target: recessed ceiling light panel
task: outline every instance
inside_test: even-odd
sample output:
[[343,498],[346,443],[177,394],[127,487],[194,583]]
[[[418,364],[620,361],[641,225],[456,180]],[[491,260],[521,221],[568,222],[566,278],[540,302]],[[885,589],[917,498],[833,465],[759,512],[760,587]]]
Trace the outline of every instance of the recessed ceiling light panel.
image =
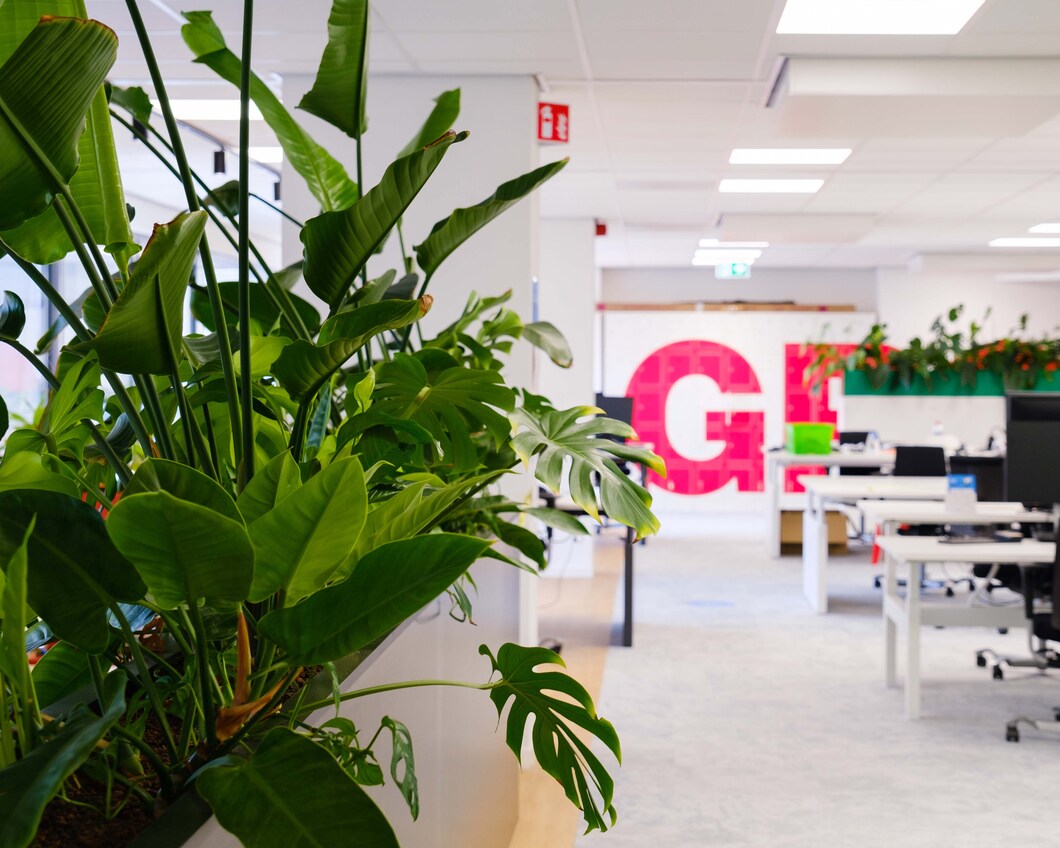
[[1003,238],[997,238],[990,241],[988,246],[995,247],[1036,248],[1055,248],[1060,247],[1060,238],[1034,238],[1018,237],[1012,238],[1007,237]]
[[1060,223],[1043,223],[1029,228],[1028,232],[1035,234],[1056,234],[1060,233]]
[[896,35],[954,35],[962,29],[986,0],[788,0],[777,28],[777,34]]
[[849,148],[737,148],[732,151],[729,160],[729,164],[780,165],[838,165],[843,163],[853,151]]
[[283,148],[279,146],[249,146],[248,150],[249,158],[263,164],[281,164],[284,158],[283,153]]
[[769,246],[769,242],[765,241],[722,241],[712,238],[706,238],[699,241],[699,248],[746,249],[765,248]]
[[[238,121],[240,117],[240,101],[231,99],[174,99],[169,102],[177,120],[193,121]],[[249,113],[251,120],[263,120],[261,113],[254,104],[250,104]],[[158,109],[158,103],[154,100],[153,105]]]
[[719,184],[719,192],[724,193],[783,193],[812,194],[817,192],[825,182],[821,179],[722,179]]

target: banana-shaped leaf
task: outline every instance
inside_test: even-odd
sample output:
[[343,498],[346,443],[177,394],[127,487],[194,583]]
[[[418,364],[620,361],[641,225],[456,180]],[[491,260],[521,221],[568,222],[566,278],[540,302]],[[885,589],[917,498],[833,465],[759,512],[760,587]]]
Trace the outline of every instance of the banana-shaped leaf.
[[181,350],[184,299],[194,261],[207,217],[204,211],[183,213],[168,224],[155,226],[153,234],[133,272],[131,281],[114,304],[95,338],[78,346],[96,351],[103,367],[124,373],[169,374],[175,365],[173,355]]
[[127,111],[137,120],[145,125],[149,123],[153,110],[153,105],[148,94],[143,88],[136,86],[125,88],[108,85],[109,102],[113,105],[121,107]]
[[269,613],[259,621],[259,632],[285,651],[283,661],[293,665],[308,665],[329,662],[364,647],[385,634],[439,595],[462,575],[490,544],[486,540],[454,534],[432,534],[381,546],[361,559],[347,580],[314,593],[300,604]]
[[[251,74],[250,96],[265,120],[275,133],[289,163],[305,179],[309,189],[325,212],[346,209],[357,199],[357,186],[350,179],[340,163],[333,158],[302,129],[283,105],[260,78]],[[227,48],[222,33],[213,20],[210,12],[186,12],[188,23],[182,29],[183,38],[196,57],[196,61],[206,65],[228,82],[239,86],[242,62]]]
[[328,846],[349,844],[353,833],[357,843],[374,848],[398,848],[397,840],[386,818],[362,788],[355,783],[328,751],[311,740],[286,728],[275,728],[269,732],[249,759],[202,770],[195,784],[211,806],[221,825],[236,836],[245,848],[273,848],[277,846]]
[[78,144],[85,127],[86,115],[116,56],[117,40],[114,33],[97,22],[65,18],[46,18],[33,28],[0,68],[0,190],[5,200],[0,206],[0,230],[9,230],[46,210],[60,188],[39,164],[33,151],[35,147],[61,180],[69,182],[78,168]]
[[92,506],[68,495],[45,491],[16,490],[0,493],[0,558],[8,556],[21,542],[35,515],[36,520],[28,548],[31,566],[28,582],[28,603],[50,626],[57,636],[90,653],[101,653],[109,643],[108,609],[118,601],[133,603],[143,598],[146,588],[133,566],[116,550],[107,535],[103,519]]
[[100,706],[102,714],[98,716],[85,708],[64,724],[52,739],[12,765],[0,770],[0,846],[26,846],[32,842],[46,805],[59,791],[64,783],[87,759],[109,730],[124,714],[127,677],[123,670],[111,672],[104,682],[104,698]]
[[427,276],[431,276],[445,259],[465,241],[495,218],[556,174],[567,164],[567,158],[544,166],[500,185],[492,195],[474,206],[456,209],[450,216],[436,223],[427,238],[414,248],[419,266]]
[[468,133],[447,133],[429,146],[397,160],[388,167],[379,183],[353,205],[341,212],[326,212],[306,222],[300,234],[305,254],[304,275],[307,284],[315,294],[335,309],[377,247],[392,229],[435,170],[451,145],[464,140]]
[[533,717],[532,737],[534,754],[542,769],[559,782],[569,800],[582,810],[588,831],[598,829],[605,832],[616,820],[616,812],[612,804],[614,784],[605,767],[576,733],[575,726],[599,739],[622,762],[619,739],[611,723],[597,715],[590,695],[576,680],[561,671],[538,671],[537,666],[545,665],[566,666],[558,654],[544,648],[506,644],[501,646],[496,656],[483,644],[479,652],[490,659],[494,672],[502,676],[489,694],[501,718],[507,704],[513,701],[506,720],[506,742],[519,761],[528,720]]
[[428,311],[431,303],[430,297],[426,296],[418,300],[388,300],[340,313],[325,322],[321,330],[318,345],[302,339],[286,346],[272,367],[272,372],[281,382],[293,399],[300,402],[310,397],[370,339],[387,330],[399,329],[412,323]]
[[418,149],[425,147],[451,129],[459,115],[460,109],[461,90],[457,88],[443,92],[435,101],[435,105],[425,122],[417,134],[398,155],[398,158],[408,155]]
[[351,137],[359,139],[367,128],[366,103],[368,72],[369,0],[334,0],[328,21],[328,41],[312,88],[302,99],[298,107],[325,120]]
[[[632,447],[600,437],[615,436],[627,439],[637,438],[628,424],[594,415],[602,411],[594,407],[575,407],[567,410],[542,412],[538,418],[519,408],[511,416],[513,422],[520,430],[512,441],[512,447],[529,468],[533,457],[538,457],[534,476],[557,494],[565,478],[569,479],[571,496],[591,517],[600,518],[596,491],[593,486],[593,473],[600,476],[600,503],[608,516],[636,530],[638,538],[656,533],[661,525],[650,510],[651,496],[618,468],[615,459],[643,464],[662,475],[666,474],[664,461],[648,449]],[[568,472],[564,461],[571,459]]]
[[25,325],[26,316],[24,303],[16,293],[11,291],[4,291],[3,296],[0,300],[0,337],[11,339],[17,339]]

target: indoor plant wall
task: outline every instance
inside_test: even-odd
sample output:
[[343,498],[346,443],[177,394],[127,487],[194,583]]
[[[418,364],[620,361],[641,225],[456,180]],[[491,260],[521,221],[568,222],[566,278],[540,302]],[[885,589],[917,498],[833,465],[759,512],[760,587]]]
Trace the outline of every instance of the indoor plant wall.
[[[0,11],[0,248],[43,290],[74,334],[53,375],[20,339],[24,314],[17,298],[6,293],[0,313],[0,340],[31,360],[53,389],[35,426],[13,428],[0,405],[0,430],[6,432],[0,484],[0,846],[27,846],[43,820],[51,826],[66,795],[94,785],[108,814],[122,806],[160,812],[187,790],[205,797],[224,826],[248,846],[320,844],[394,845],[393,830],[360,786],[382,780],[375,748],[389,741],[397,786],[416,810],[411,738],[398,721],[379,728],[304,724],[302,718],[328,701],[371,696],[360,690],[318,699],[304,681],[372,645],[441,592],[450,592],[459,611],[473,604],[462,575],[475,559],[493,557],[498,567],[531,567],[494,551],[489,540],[498,536],[541,565],[541,541],[517,521],[519,511],[570,528],[570,518],[491,495],[488,486],[523,460],[550,486],[566,481],[575,500],[595,516],[598,506],[644,535],[658,530],[648,495],[618,471],[616,458],[663,467],[652,453],[594,437],[632,434],[624,424],[592,417],[592,408],[555,411],[543,399],[504,384],[503,356],[520,337],[564,361],[563,338],[548,324],[525,324],[498,299],[470,301],[462,319],[434,339],[420,340],[414,326],[443,292],[426,291],[438,266],[480,228],[562,168],[559,162],[502,184],[494,195],[439,222],[395,271],[367,273],[375,251],[400,225],[403,212],[463,133],[453,132],[459,93],[442,95],[417,137],[368,191],[315,143],[250,70],[253,2],[245,2],[241,57],[230,51],[208,13],[190,13],[183,35],[198,60],[241,89],[241,149],[248,148],[248,109],[253,99],[323,210],[301,228],[305,268],[271,270],[248,239],[247,156],[235,185],[210,193],[189,167],[136,0],[127,1],[152,76],[163,129],[156,129],[145,93],[103,89],[117,47],[113,32],[86,17],[82,0],[5,0]],[[611,777],[575,729],[592,734],[618,756],[618,738],[579,684],[555,668],[559,657],[541,648],[483,648],[486,682],[449,684],[486,690],[504,719],[507,742],[518,755],[532,716],[534,753],[594,829],[614,823]],[[346,131],[359,151],[365,127],[367,2],[335,0],[317,82],[301,106]],[[111,115],[159,155],[184,185],[188,210],[156,229],[142,252],[133,242],[114,152]],[[83,299],[64,300],[33,264],[52,261],[74,251],[91,284]],[[238,280],[218,281],[204,230],[209,217],[239,250]],[[211,334],[185,336],[181,315],[196,260],[207,279],[192,301]],[[292,295],[289,282],[301,273],[323,308]],[[26,648],[54,644],[30,674]],[[386,690],[426,684],[395,680]]]
[[805,379],[810,386],[819,386],[833,374],[844,373],[844,392],[848,395],[892,394],[897,395],[989,396],[1002,395],[1007,391],[1057,391],[1060,387],[1054,374],[1060,367],[1060,338],[1045,335],[1037,338],[1027,336],[1028,315],[1024,314],[1009,336],[986,342],[980,339],[981,323],[972,321],[966,333],[956,325],[965,310],[960,304],[932,322],[930,337],[925,341],[917,337],[902,349],[887,344],[886,324],[876,324],[859,344],[842,347],[830,344],[810,344],[809,349],[815,356],[806,370]]

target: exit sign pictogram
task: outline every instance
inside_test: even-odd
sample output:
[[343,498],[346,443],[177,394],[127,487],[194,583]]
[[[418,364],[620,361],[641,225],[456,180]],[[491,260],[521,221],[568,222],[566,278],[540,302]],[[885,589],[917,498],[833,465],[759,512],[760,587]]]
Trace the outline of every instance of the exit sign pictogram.
[[570,118],[568,104],[538,103],[538,140],[544,142],[565,143],[569,141]]

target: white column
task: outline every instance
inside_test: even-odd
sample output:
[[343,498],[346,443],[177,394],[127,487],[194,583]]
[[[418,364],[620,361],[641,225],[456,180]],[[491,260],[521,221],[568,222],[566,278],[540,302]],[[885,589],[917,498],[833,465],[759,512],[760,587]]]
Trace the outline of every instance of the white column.
[[[552,323],[567,337],[573,356],[573,365],[568,369],[559,368],[542,355],[539,359],[538,382],[540,393],[551,399],[557,408],[592,404],[594,399],[595,320],[600,288],[600,274],[595,262],[595,223],[591,218],[572,219],[543,219],[540,224],[540,268],[538,292],[538,319]],[[556,179],[565,179],[562,172]]]

